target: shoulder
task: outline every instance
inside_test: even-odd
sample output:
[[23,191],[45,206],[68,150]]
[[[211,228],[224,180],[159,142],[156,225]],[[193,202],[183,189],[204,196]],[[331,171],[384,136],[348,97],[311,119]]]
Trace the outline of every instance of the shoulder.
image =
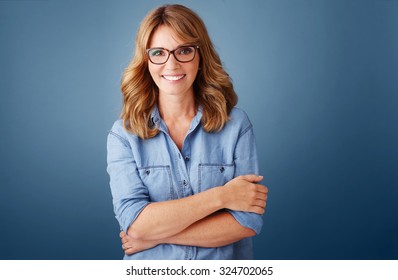
[[245,130],[251,128],[252,126],[251,122],[247,114],[243,109],[236,107],[234,107],[231,112],[229,116],[230,118],[229,122],[227,124],[231,125],[235,127],[239,127],[241,130]]
[[230,113],[230,117],[231,119],[233,118],[239,120],[245,120],[249,121],[249,119],[247,113],[242,109],[238,107],[233,107]]
[[113,135],[114,134],[118,135],[122,137],[126,137],[128,132],[126,130],[124,127],[123,122],[121,119],[117,119],[112,126],[111,131],[110,129],[109,134]]
[[220,132],[222,132],[221,135],[229,135],[225,137],[230,137],[234,138],[239,137],[251,129],[252,129],[252,124],[247,114],[243,109],[236,107],[234,107],[231,111],[229,115],[229,119],[226,123],[223,128]]
[[124,145],[129,146],[129,142],[138,136],[134,135],[126,130],[123,124],[123,120],[121,119],[119,119],[115,121],[111,128],[107,137],[116,138],[124,144]]

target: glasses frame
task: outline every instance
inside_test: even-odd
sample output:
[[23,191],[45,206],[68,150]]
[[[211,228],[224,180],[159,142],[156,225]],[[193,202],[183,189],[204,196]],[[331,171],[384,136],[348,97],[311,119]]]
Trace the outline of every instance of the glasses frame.
[[[196,55],[197,49],[199,49],[199,46],[197,45],[182,45],[173,50],[169,50],[165,48],[158,47],[146,49],[146,53],[148,58],[150,62],[156,65],[161,65],[167,63],[170,57],[170,54],[174,54],[173,55],[176,60],[177,61],[181,63],[186,63],[190,62],[194,60]],[[175,52],[177,50],[185,47],[193,47],[194,49],[194,54],[192,59],[187,61],[181,61],[176,57]],[[165,61],[165,62],[160,63],[156,63],[151,60],[149,53],[149,52],[154,49],[160,49],[168,52],[168,55],[166,60]]]

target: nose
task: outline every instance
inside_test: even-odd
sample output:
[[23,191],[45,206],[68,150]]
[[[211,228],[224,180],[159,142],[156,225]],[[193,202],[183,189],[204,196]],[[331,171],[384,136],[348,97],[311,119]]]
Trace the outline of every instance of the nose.
[[168,61],[167,59],[166,65],[166,69],[171,70],[179,68],[180,64],[176,59],[174,55],[174,53],[170,54]]

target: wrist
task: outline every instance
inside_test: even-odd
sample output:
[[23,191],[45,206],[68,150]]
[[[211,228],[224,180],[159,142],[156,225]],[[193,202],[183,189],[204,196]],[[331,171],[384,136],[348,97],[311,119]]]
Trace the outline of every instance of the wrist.
[[223,186],[218,186],[208,190],[212,192],[211,195],[213,198],[216,210],[217,211],[226,208],[225,189]]

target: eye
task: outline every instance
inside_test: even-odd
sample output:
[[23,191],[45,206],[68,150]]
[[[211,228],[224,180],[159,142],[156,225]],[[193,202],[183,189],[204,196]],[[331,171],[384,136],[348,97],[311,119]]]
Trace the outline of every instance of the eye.
[[162,56],[166,55],[166,52],[162,49],[151,49],[149,50],[149,54],[151,57],[158,56]]
[[182,47],[178,49],[177,54],[180,55],[188,55],[192,54],[193,50],[194,51],[193,47]]

